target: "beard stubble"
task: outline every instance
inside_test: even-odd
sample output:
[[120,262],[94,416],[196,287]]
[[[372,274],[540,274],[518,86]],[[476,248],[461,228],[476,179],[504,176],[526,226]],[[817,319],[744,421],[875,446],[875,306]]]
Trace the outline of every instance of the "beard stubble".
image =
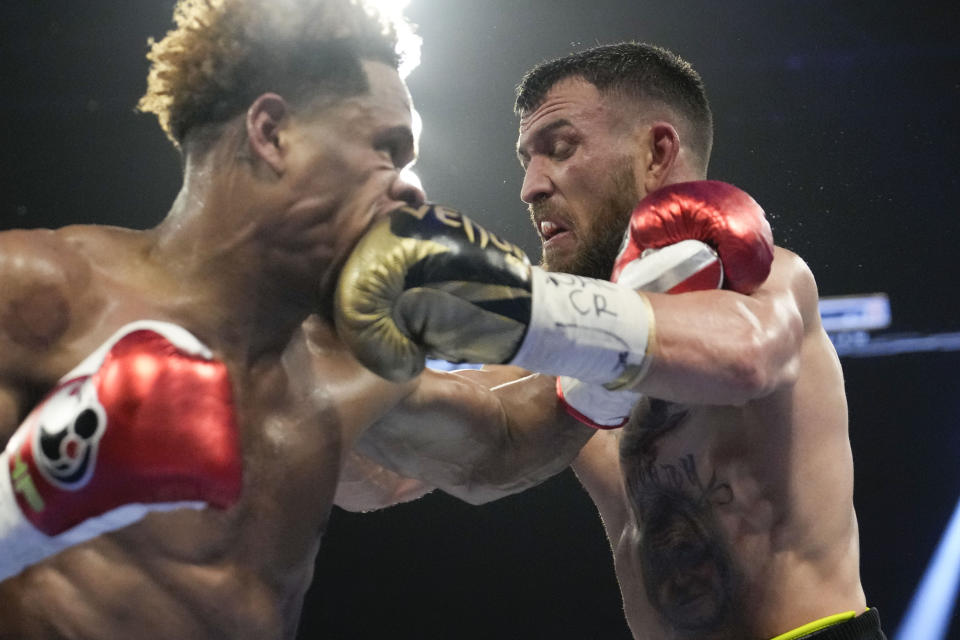
[[[633,172],[633,158],[628,156],[618,160],[604,182],[597,190],[599,203],[584,226],[577,226],[572,229],[578,238],[578,245],[574,254],[567,259],[560,258],[549,260],[544,249],[540,264],[545,270],[569,273],[604,280],[609,279],[632,212],[639,200]],[[551,212],[553,205],[548,201],[532,204],[528,207],[532,219]],[[569,216],[564,216],[573,223]]]

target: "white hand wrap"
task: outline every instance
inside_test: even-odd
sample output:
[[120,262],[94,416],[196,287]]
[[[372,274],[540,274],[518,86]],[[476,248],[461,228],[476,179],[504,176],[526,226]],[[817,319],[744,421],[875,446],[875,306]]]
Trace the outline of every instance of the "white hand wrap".
[[651,363],[647,353],[653,330],[653,314],[646,297],[627,287],[609,282],[562,273],[547,272],[533,266],[531,275],[532,287],[532,310],[530,323],[519,350],[509,364],[550,375],[567,375],[582,381],[604,384],[610,389],[634,386],[643,376]]

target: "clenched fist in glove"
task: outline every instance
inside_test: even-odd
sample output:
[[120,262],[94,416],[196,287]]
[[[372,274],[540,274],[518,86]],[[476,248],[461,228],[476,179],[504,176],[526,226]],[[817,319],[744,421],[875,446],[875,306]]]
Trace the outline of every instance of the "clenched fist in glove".
[[568,274],[546,272],[531,265],[523,252],[455,211],[438,205],[402,206],[372,227],[354,249],[341,274],[335,300],[335,318],[338,333],[365,366],[387,379],[406,380],[423,370],[426,355],[456,362],[507,364],[554,375],[569,374],[584,380],[603,383],[618,378],[629,368],[641,365],[647,348],[649,311],[647,303],[630,288]]
[[185,329],[166,322],[144,321],[125,326],[76,368],[65,376],[19,427],[0,456],[0,581],[63,549],[138,521],[151,511],[210,506],[225,508],[237,501],[241,488],[241,454],[230,380],[225,365],[213,358],[209,350]]
[[762,283],[769,273],[773,255],[773,243],[772,232],[762,209],[747,193],[728,183],[707,180],[671,184],[655,191],[644,198],[633,211],[630,222],[627,241],[616,261],[611,277],[612,282],[624,281],[623,271],[645,252],[686,240],[698,240],[710,246],[718,253],[724,276],[723,287],[748,295]]

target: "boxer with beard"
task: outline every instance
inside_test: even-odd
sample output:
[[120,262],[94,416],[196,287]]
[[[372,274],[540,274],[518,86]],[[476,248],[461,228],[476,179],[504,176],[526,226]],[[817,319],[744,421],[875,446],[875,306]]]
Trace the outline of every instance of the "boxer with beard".
[[[857,521],[853,503],[853,467],[841,365],[820,321],[815,279],[800,257],[774,244],[762,210],[746,193],[726,183],[706,180],[713,135],[712,117],[701,79],[688,63],[658,46],[628,43],[593,48],[539,65],[524,76],[515,105],[521,122],[517,151],[525,175],[521,193],[543,242],[542,267],[530,267],[524,255],[454,211],[416,206],[392,214],[361,241],[344,270],[338,292],[337,329],[365,365],[395,381],[419,373],[425,355],[490,364],[481,371],[461,373],[500,391],[539,383],[544,374],[558,376],[558,396],[568,413],[597,430],[571,465],[597,506],[612,548],[627,620],[636,638],[700,640],[884,639],[876,609],[869,609],[860,580]],[[465,425],[448,419],[455,406],[415,425],[403,411],[393,411],[359,439],[360,450],[399,473],[423,479],[475,503],[516,491],[535,449],[564,441],[544,433],[571,433],[547,420]],[[544,403],[541,415],[550,416],[554,407]]]

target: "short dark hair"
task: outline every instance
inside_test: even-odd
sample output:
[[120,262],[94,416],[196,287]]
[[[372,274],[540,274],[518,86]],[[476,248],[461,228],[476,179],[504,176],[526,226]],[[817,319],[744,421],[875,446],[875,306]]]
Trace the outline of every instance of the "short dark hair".
[[604,95],[614,94],[635,101],[654,100],[666,104],[688,120],[692,126],[690,146],[702,158],[705,167],[709,158],[713,137],[713,118],[701,77],[688,62],[667,49],[646,43],[626,42],[591,48],[539,64],[526,73],[516,90],[515,113],[521,117],[540,106],[548,93],[558,82],[571,77],[581,78],[592,84]]
[[164,132],[179,148],[193,131],[224,122],[243,112],[257,96],[273,90],[293,102],[306,101],[322,95],[345,97],[366,93],[369,84],[360,61],[375,60],[397,68],[400,62],[395,26],[356,0],[179,0],[174,11],[176,26],[161,41],[150,40],[148,88],[138,105],[139,110],[156,114]]

